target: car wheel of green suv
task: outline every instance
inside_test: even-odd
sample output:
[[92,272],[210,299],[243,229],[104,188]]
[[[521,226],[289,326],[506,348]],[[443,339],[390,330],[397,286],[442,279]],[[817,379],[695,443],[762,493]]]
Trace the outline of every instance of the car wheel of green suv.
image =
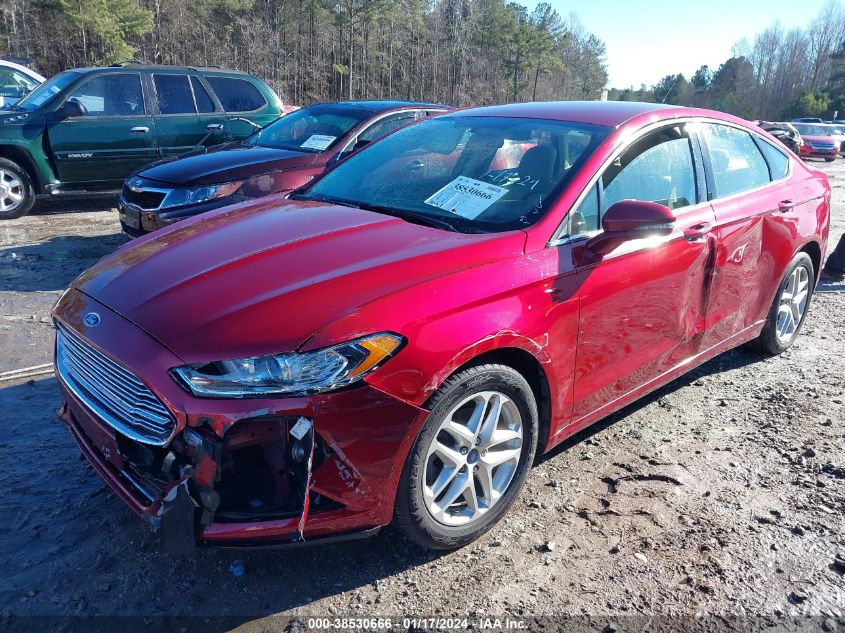
[[0,158],[0,219],[12,219],[21,217],[27,214],[33,206],[35,199],[35,192],[30,178],[26,170],[10,160]]

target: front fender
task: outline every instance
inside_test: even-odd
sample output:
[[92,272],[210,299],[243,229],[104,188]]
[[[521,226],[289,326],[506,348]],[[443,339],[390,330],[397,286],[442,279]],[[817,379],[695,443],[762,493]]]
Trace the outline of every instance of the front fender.
[[536,253],[512,256],[472,269],[460,271],[390,296],[365,307],[336,322],[310,340],[306,348],[314,349],[376,331],[394,331],[404,336],[409,342],[396,356],[365,379],[374,387],[416,406],[422,406],[458,368],[485,353],[506,349],[522,350],[535,358],[544,372],[550,390],[551,430],[566,422],[571,414],[578,321],[577,280],[572,271],[563,264],[570,259],[552,247]]
[[[39,135],[35,138],[0,138],[0,156],[22,164],[34,179],[33,184],[38,194],[42,192],[45,186],[59,182],[52,167],[46,156],[42,143],[46,146],[46,141],[43,141],[43,135]],[[0,132],[6,132],[1,128]]]

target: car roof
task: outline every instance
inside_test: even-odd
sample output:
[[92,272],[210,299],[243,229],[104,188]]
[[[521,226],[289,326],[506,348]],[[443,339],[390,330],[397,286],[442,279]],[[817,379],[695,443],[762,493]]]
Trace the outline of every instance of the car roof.
[[348,101],[328,102],[315,105],[331,105],[332,107],[345,108],[375,112],[394,109],[414,107],[444,109],[449,109],[452,107],[436,103],[398,100],[352,100]]
[[675,106],[653,103],[618,101],[558,101],[556,102],[534,102],[486,106],[461,110],[446,116],[497,116],[519,118],[532,118],[587,123],[612,127],[617,127],[632,118],[652,111],[677,110]]
[[67,70],[81,73],[104,72],[111,72],[129,69],[134,70],[158,70],[189,71],[205,73],[219,73],[233,75],[243,75],[247,76],[250,74],[243,71],[213,66],[177,66],[173,65],[138,63],[121,63],[108,66],[71,68]]
[[46,80],[41,74],[26,66],[10,60],[0,59],[0,66],[15,69],[30,77],[35,78],[42,82]]

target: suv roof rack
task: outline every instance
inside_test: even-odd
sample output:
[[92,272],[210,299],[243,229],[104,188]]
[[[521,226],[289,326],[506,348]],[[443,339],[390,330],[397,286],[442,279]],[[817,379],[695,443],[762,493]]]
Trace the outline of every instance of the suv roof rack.
[[149,62],[142,60],[134,59],[123,61],[111,64],[110,67],[121,67],[129,65],[149,65]]

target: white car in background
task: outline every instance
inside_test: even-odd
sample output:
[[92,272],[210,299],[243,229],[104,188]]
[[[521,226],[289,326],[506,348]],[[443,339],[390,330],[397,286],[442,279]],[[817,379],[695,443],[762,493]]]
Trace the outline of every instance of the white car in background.
[[0,109],[5,109],[17,102],[36,87],[45,81],[45,77],[23,65],[5,60],[0,60]]

